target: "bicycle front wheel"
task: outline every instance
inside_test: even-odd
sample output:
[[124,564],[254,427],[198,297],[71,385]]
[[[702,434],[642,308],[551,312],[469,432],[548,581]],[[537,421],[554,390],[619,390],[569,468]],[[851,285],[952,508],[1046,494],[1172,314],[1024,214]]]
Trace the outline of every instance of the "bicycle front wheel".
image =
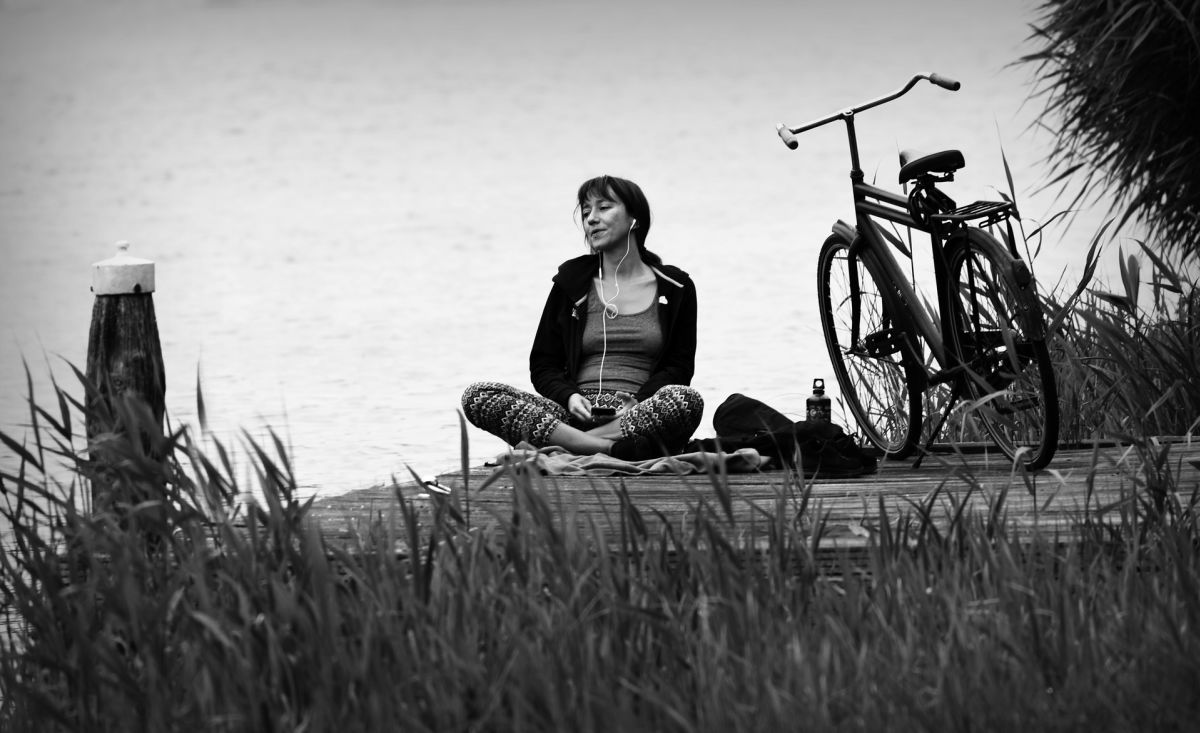
[[860,257],[850,257],[850,244],[841,234],[833,234],[824,243],[818,261],[818,295],[823,329],[829,354],[845,405],[853,415],[865,437],[892,458],[905,458],[916,449],[920,436],[922,411],[921,394],[913,392],[912,385],[918,383],[911,357],[907,355],[907,329],[890,306],[877,273]]
[[953,236],[946,247],[950,283],[957,297],[950,299],[954,311],[952,332],[958,356],[966,370],[964,378],[975,416],[1005,454],[1033,471],[1046,466],[1056,450],[1059,414],[1054,372],[1046,341],[1044,318],[1032,275],[1023,261],[1014,259],[993,236],[977,228]]

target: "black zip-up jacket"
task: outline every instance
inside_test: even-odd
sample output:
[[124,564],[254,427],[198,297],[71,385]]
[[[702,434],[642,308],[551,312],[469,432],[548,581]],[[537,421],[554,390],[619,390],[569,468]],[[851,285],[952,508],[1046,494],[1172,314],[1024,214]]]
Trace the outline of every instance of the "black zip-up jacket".
[[[588,315],[586,303],[596,270],[596,255],[583,255],[563,263],[556,274],[540,320],[529,359],[532,384],[537,392],[565,407],[571,395],[580,392],[577,377],[581,361],[583,335]],[[660,388],[668,384],[689,385],[694,372],[697,324],[697,299],[695,286],[687,273],[674,266],[651,266],[658,281],[656,303],[663,340],[662,352],[648,379],[634,396],[641,401],[651,396]]]

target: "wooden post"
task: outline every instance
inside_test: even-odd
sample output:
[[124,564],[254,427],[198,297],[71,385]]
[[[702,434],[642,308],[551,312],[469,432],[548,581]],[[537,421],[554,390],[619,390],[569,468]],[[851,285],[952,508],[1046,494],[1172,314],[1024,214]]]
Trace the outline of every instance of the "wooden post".
[[[154,262],[128,255],[128,242],[119,242],[117,256],[93,264],[92,290],[95,294],[87,354],[86,376],[96,391],[88,396],[87,431],[89,440],[105,431],[117,432],[129,428],[116,417],[130,414],[131,409],[147,412],[154,425],[141,425],[143,451],[153,458],[155,440],[161,436],[165,405],[165,372],[152,297],[155,287]],[[92,505],[95,510],[107,504],[109,486],[103,481],[92,480]]]

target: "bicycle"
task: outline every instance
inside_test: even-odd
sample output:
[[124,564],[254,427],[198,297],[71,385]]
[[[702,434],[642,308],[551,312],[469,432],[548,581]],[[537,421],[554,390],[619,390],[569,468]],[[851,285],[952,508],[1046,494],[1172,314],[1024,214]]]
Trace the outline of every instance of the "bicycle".
[[[958,91],[960,83],[936,74],[918,74],[897,91],[797,127],[777,126],[779,137],[794,151],[798,146],[797,135],[838,120],[845,121],[851,161],[851,180],[856,226],[837,220],[818,258],[818,297],[825,340],[844,402],[864,435],[889,458],[904,459],[919,451],[916,466],[930,449],[958,403],[969,397],[964,415],[974,414],[987,434],[1011,460],[1033,471],[1047,466],[1056,449],[1059,416],[1054,372],[1047,344],[1045,320],[1032,272],[1016,250],[1011,223],[1018,213],[1012,201],[979,201],[960,207],[936,184],[953,181],[954,173],[966,165],[961,151],[949,149],[927,155],[901,151],[899,181],[907,192],[904,196],[864,182],[854,124],[856,115],[901,97],[923,79],[949,91]],[[891,250],[914,257],[897,232],[884,229],[879,219],[929,234],[937,283],[937,313],[927,312]],[[939,420],[922,447],[923,404],[927,391],[944,384],[952,389]],[[991,232],[1000,228],[1002,243]]]

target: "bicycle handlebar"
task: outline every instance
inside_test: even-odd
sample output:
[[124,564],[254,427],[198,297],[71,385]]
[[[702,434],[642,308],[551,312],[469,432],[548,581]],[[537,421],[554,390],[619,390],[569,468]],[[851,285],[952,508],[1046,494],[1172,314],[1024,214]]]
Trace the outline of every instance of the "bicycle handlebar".
[[932,83],[950,91],[958,91],[961,87],[961,83],[956,80],[953,80],[936,73],[931,73],[926,78]]
[[907,93],[921,80],[927,80],[936,85],[950,91],[958,91],[961,87],[960,82],[936,73],[914,75],[903,87],[894,92],[856,106],[810,122],[795,128],[789,128],[782,123],[778,123],[776,127],[778,135],[788,147],[793,150],[798,147],[798,142],[795,138],[796,135],[839,119],[845,119],[871,108],[891,101]]

